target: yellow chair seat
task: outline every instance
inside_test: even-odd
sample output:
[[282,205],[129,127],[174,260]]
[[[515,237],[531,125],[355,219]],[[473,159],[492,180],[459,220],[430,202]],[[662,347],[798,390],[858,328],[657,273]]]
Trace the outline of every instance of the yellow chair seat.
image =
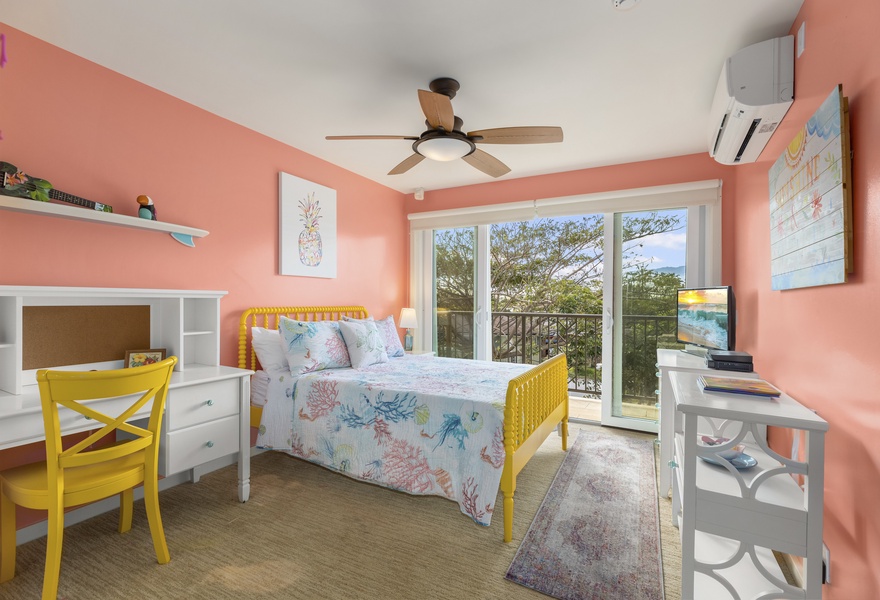
[[[144,460],[143,451],[140,452],[93,465],[65,469],[64,496],[64,507],[76,506],[94,500],[94,497],[107,498],[144,482]],[[32,509],[45,510],[49,508],[47,464],[43,462],[20,466],[3,472],[1,481],[3,494],[17,505]]]
[[[42,595],[43,600],[56,600],[58,593],[64,520],[64,509],[118,495],[120,500],[119,532],[124,533],[131,528],[134,487],[143,483],[146,512],[157,561],[162,565],[170,560],[160,517],[158,499],[158,456],[159,432],[172,371],[178,359],[174,356],[157,363],[137,368],[84,372],[39,370],[37,374],[46,438],[46,461],[21,466],[0,472],[0,585],[14,577],[16,546],[16,506],[47,511],[48,523],[46,558]],[[69,448],[63,448],[59,415],[59,406],[93,419],[96,429]],[[131,401],[120,414],[111,416],[98,411],[102,403],[88,403],[83,401],[129,397]],[[144,429],[129,421],[152,401],[148,425]],[[119,431],[124,439],[115,441]]]

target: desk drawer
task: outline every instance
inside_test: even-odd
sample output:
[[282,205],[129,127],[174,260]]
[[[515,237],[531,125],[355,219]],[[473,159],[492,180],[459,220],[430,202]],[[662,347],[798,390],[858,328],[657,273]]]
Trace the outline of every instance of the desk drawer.
[[170,390],[166,408],[166,427],[169,432],[178,430],[198,424],[224,417],[238,414],[240,409],[239,394],[240,379],[225,380],[177,388]]
[[162,475],[170,475],[239,451],[239,419],[237,415],[198,425],[182,430],[171,432],[166,435],[160,448],[160,463],[166,467]]

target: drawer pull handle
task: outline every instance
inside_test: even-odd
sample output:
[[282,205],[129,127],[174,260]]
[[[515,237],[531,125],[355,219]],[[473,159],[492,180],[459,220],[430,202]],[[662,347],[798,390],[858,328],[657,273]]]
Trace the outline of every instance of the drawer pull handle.
[[660,390],[658,389],[657,388],[654,392],[655,395],[660,395]]
[[209,441],[206,442],[206,447],[211,448],[214,446],[214,442],[209,440]]
[[668,466],[673,469],[678,468],[679,465],[677,464],[675,460],[669,460],[668,462]]
[[208,406],[212,406],[214,405],[214,401],[213,399],[209,399],[206,401],[206,405]]

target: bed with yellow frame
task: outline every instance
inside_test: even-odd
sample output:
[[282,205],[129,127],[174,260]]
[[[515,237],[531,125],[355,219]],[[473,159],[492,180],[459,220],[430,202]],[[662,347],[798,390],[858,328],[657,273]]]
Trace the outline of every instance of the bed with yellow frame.
[[[567,450],[568,418],[568,374],[565,354],[560,354],[509,380],[507,387],[503,417],[503,434],[504,460],[499,489],[503,492],[504,542],[510,542],[512,538],[513,509],[517,475],[552,431],[559,427],[563,450]],[[363,306],[312,306],[308,307],[256,307],[245,310],[240,319],[238,350],[238,367],[259,370],[256,354],[251,343],[251,327],[277,329],[281,316],[301,321],[341,320],[344,316],[362,320],[369,315]],[[262,408],[251,406],[251,426],[260,427]]]

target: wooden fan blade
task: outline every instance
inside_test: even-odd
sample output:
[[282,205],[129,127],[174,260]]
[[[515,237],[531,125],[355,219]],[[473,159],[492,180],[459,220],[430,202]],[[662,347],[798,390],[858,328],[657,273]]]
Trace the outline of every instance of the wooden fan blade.
[[493,156],[477,148],[472,154],[462,157],[466,162],[477,169],[493,177],[499,177],[511,171],[510,168]]
[[453,131],[455,121],[454,114],[450,98],[446,95],[419,89],[418,91],[419,101],[423,112],[430,126],[436,129],[441,127],[448,132]]
[[381,135],[354,135],[352,136],[326,136],[325,140],[361,140],[366,139],[370,140],[377,139],[391,139],[417,140],[419,137],[411,136]]
[[421,162],[425,158],[422,155],[415,153],[390,170],[388,174],[391,175],[402,174]]
[[536,126],[534,127],[511,127],[479,130],[467,133],[467,137],[482,137],[482,140],[473,140],[477,143],[490,144],[522,144],[545,143],[555,143],[563,141],[563,133],[561,127],[546,127]]

